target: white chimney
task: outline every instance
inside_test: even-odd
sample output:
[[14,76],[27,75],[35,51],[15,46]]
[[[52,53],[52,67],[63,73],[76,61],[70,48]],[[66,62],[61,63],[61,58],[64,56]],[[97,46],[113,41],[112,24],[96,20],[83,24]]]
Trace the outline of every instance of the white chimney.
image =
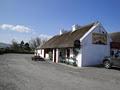
[[60,35],[62,35],[62,29],[60,29]]
[[72,27],[72,32],[80,28],[82,26],[77,25],[79,24],[74,24]]
[[69,32],[63,29],[60,29],[60,35],[64,34],[62,33],[66,33]]

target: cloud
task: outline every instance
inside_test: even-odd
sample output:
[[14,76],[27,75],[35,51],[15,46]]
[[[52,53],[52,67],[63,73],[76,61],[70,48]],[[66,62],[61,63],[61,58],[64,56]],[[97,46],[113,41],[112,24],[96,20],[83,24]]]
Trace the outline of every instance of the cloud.
[[53,36],[45,34],[40,34],[34,31],[31,32],[32,38],[34,38],[39,37],[45,39],[49,39],[53,37]]
[[46,39],[50,39],[52,36],[44,34],[40,34],[39,37],[46,38]]
[[0,24],[0,29],[4,30],[8,30],[20,32],[26,32],[26,33],[31,31],[31,29],[22,25],[16,25],[6,24],[2,24],[1,26]]

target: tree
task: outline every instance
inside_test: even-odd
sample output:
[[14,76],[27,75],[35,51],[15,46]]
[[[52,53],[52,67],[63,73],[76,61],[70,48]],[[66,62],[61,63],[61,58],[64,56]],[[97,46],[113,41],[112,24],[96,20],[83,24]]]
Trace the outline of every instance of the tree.
[[12,49],[16,51],[17,49],[18,51],[19,47],[18,43],[14,38],[12,41],[12,46],[11,44]]
[[26,50],[30,51],[31,50],[29,46],[29,43],[25,43],[24,48]]
[[24,45],[24,41],[22,40],[20,44],[20,48],[22,49]]
[[30,46],[33,50],[37,47],[37,43],[36,43],[35,39],[31,39],[29,42]]
[[38,37],[34,38],[29,41],[30,46],[33,50],[39,46],[45,43],[47,40],[46,38]]
[[36,42],[37,46],[41,45],[41,41],[42,43],[41,38],[37,37],[36,37]]

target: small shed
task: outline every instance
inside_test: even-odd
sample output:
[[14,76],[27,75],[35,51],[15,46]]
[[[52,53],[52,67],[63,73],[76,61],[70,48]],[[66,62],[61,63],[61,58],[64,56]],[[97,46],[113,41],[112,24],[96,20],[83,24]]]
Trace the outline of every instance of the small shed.
[[112,41],[110,45],[111,49],[111,55],[115,55],[113,54],[119,51],[120,51],[120,32],[112,32],[114,33],[110,33],[111,39]]

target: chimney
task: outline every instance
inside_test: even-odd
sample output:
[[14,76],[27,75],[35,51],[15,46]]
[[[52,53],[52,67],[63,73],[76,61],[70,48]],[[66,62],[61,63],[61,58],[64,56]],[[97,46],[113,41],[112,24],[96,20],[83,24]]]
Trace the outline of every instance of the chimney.
[[72,32],[73,32],[81,27],[82,26],[77,25],[79,24],[74,24],[72,27]]
[[69,31],[63,30],[65,29],[60,29],[60,35],[61,35],[68,32]]
[[63,30],[65,29],[60,29],[60,35],[64,34],[63,33]]

